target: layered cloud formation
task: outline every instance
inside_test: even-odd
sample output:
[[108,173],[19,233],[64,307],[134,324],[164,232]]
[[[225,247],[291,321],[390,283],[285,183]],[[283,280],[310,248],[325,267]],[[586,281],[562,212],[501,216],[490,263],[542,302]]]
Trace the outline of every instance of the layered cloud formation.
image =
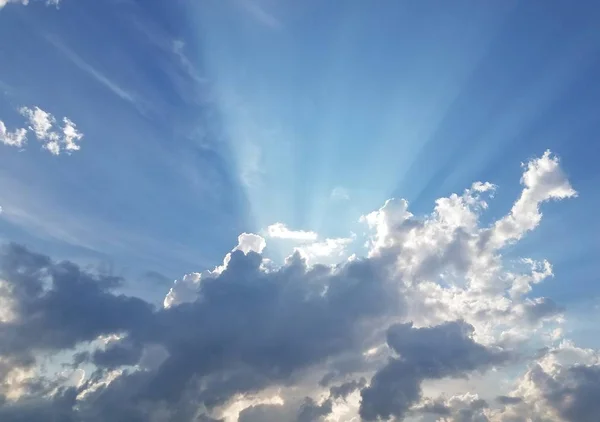
[[[507,258],[502,252],[540,224],[544,202],[576,197],[555,156],[548,152],[524,165],[521,194],[506,215],[485,226],[479,221],[496,186],[478,181],[462,193],[438,199],[430,215],[414,216],[405,200],[389,199],[381,208],[361,218],[372,232],[365,257],[338,253],[354,239],[350,236],[319,255],[305,252],[335,238],[319,241],[317,233],[291,230],[280,222],[267,228],[268,236],[300,244],[281,266],[262,256],[268,242],[260,235],[244,233],[219,267],[189,274],[176,281],[159,308],[142,299],[120,294],[123,279],[91,272],[69,262],[58,262],[16,244],[5,245],[0,256],[0,417],[2,421],[257,421],[355,421],[359,420],[484,421],[592,421],[600,411],[597,398],[600,390],[600,362],[597,350],[582,349],[562,337],[563,307],[549,298],[536,296],[534,286],[553,274],[550,262]],[[33,132],[48,133],[30,109]],[[481,389],[466,390],[461,380],[478,379]],[[329,263],[332,255],[340,262]]]

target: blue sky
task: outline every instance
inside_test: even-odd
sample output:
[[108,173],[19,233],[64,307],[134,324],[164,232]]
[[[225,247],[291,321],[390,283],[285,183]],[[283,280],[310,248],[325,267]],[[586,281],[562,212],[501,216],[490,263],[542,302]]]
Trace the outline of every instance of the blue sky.
[[[27,143],[19,147],[0,144],[0,240],[17,242],[45,255],[124,276],[127,280],[122,290],[160,304],[173,279],[219,266],[243,233],[256,233],[267,239],[264,255],[280,265],[298,243],[313,253],[298,233],[303,230],[311,240],[338,239],[344,253],[320,258],[328,265],[353,253],[363,256],[377,252],[364,244],[371,236],[363,216],[381,208],[388,198],[405,198],[416,217],[430,214],[438,198],[461,193],[477,180],[498,186],[480,218],[484,228],[508,213],[524,187],[520,183],[525,164],[551,150],[577,197],[541,204],[543,220],[535,229],[501,251],[506,259],[528,258],[551,261],[554,273],[526,297],[548,297],[566,307],[572,337],[587,347],[599,346],[580,319],[589,312],[598,313],[600,229],[598,221],[600,130],[600,56],[599,5],[594,2],[458,2],[233,0],[229,1],[155,0],[63,0],[54,5],[41,0],[0,2],[0,120],[9,132],[32,125],[21,109],[38,107],[56,117],[56,131],[66,116],[82,135],[80,149],[53,154],[29,129]],[[269,226],[279,222],[294,233],[269,237]]]

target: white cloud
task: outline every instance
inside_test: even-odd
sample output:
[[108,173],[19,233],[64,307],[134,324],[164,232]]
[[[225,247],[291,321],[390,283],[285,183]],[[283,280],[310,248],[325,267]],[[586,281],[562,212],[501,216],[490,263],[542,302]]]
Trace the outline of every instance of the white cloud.
[[19,148],[24,146],[27,140],[27,130],[24,128],[19,128],[12,131],[8,131],[6,127],[4,122],[0,120],[0,143],[4,144],[4,145],[17,147]]
[[31,109],[27,107],[22,107],[19,111],[22,115],[28,119],[30,124],[30,129],[33,130],[36,136],[40,140],[46,140],[51,141],[58,140],[58,134],[51,131],[57,120],[49,113],[37,107]]
[[352,236],[347,238],[326,238],[319,241],[319,236],[316,232],[300,230],[291,230],[284,224],[279,222],[268,226],[266,233],[269,238],[288,241],[292,243],[301,245],[291,249],[297,252],[312,265],[317,264],[334,264],[339,262],[346,254],[348,246],[355,240],[355,236],[352,232]]
[[51,113],[47,112],[36,106],[35,108],[23,107],[18,110],[29,121],[29,129],[34,132],[37,139],[43,143],[43,148],[47,149],[52,155],[59,155],[63,150],[69,153],[80,149],[79,141],[83,138],[83,134],[79,132],[74,122],[65,116],[62,121],[62,127],[58,126],[55,118]]
[[318,237],[317,233],[310,231],[296,230],[292,230],[288,228],[285,224],[279,222],[268,226],[267,231],[268,236],[272,238],[299,241],[315,241]]
[[247,254],[252,251],[259,254],[263,251],[266,246],[266,242],[264,238],[258,235],[250,233],[242,233],[238,238],[238,245],[233,250],[239,250]]
[[64,127],[63,125],[63,142],[67,151],[76,151],[80,149],[80,146],[75,141],[80,141],[83,137],[82,133],[77,131],[76,125],[69,119],[65,117],[63,120]]
[[480,227],[479,216],[487,207],[487,197],[493,197],[495,186],[489,183],[476,182],[460,196],[455,194],[437,200],[433,214],[418,219],[410,212],[407,201],[400,199],[388,200],[382,208],[361,218],[371,229],[373,233],[370,243],[370,256],[393,256],[398,277],[406,286],[413,319],[418,324],[427,325],[455,319],[463,319],[475,327],[478,340],[486,343],[526,341],[546,323],[561,323],[562,312],[559,306],[545,298],[523,299],[533,286],[552,276],[552,265],[547,261],[536,262],[530,259],[511,261],[502,256],[500,249],[510,241],[517,241],[527,232],[535,228],[541,219],[540,204],[550,199],[565,199],[576,195],[560,168],[558,159],[546,151],[542,157],[527,162],[522,179],[524,189],[509,213],[488,227]]
[[0,0],[0,9],[4,7],[6,5],[10,3],[20,4],[25,5],[26,5],[30,2],[27,0]]
[[542,217],[539,207],[544,201],[562,199],[573,197],[577,195],[576,191],[572,188],[560,166],[558,158],[552,155],[550,151],[546,151],[541,158],[532,160],[522,166],[527,168],[520,182],[525,186],[520,197],[515,203],[509,214],[497,222],[491,230],[490,241],[492,247],[499,248],[511,242],[519,239],[527,232],[535,228],[539,223]]
[[[10,4],[15,4],[28,5],[30,1],[31,0],[0,0],[0,9],[2,9],[5,5]],[[58,7],[60,3],[61,0],[46,0],[45,3],[48,6],[54,6]]]
[[296,248],[298,250],[305,256],[311,264],[318,263],[337,263],[345,254],[349,245],[354,241],[354,237],[348,238],[328,238],[322,241],[307,244]]

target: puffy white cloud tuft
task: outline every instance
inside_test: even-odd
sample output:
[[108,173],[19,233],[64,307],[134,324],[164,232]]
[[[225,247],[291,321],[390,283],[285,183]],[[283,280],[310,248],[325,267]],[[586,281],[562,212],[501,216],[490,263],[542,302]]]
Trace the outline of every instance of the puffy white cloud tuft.
[[75,123],[66,117],[62,119],[63,126],[59,127],[54,116],[38,107],[31,108],[23,107],[18,111],[29,120],[29,129],[34,132],[36,137],[51,154],[59,155],[63,149],[67,152],[79,151],[80,147],[77,143],[83,138],[83,134],[77,130]]
[[4,122],[0,120],[0,143],[4,144],[4,145],[17,147],[19,148],[24,146],[27,140],[27,130],[24,128],[19,128],[12,131],[8,131],[6,127]]
[[285,224],[281,223],[276,223],[268,226],[267,231],[269,237],[278,239],[282,239],[298,241],[315,241],[318,237],[317,233],[310,231],[294,230],[290,230]]
[[491,230],[490,243],[493,248],[499,248],[511,242],[519,239],[527,232],[535,228],[539,223],[542,217],[539,207],[541,203],[554,199],[563,199],[573,197],[577,195],[576,191],[572,188],[559,164],[559,159],[552,155],[550,151],[546,151],[541,158],[534,159],[523,165],[526,170],[522,177],[521,182],[524,186],[521,196],[515,203],[509,214],[497,222]]

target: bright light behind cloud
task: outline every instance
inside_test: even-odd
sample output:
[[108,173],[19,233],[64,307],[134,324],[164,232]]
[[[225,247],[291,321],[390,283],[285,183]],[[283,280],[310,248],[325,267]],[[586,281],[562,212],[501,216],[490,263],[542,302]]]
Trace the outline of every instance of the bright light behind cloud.
[[[344,260],[332,251],[345,248],[353,239],[319,241],[315,233],[291,230],[281,223],[269,226],[268,234],[303,244],[279,267],[261,255],[267,243],[260,235],[244,233],[238,237],[238,244],[215,269],[189,274],[177,281],[165,297],[163,310],[155,310],[143,300],[112,294],[113,280],[85,273],[74,278],[70,273],[83,271],[73,264],[57,263],[16,246],[7,246],[2,257],[5,301],[12,310],[3,324],[10,324],[20,341],[3,349],[2,358],[13,365],[5,395],[16,407],[28,393],[27,382],[38,377],[29,364],[17,364],[16,356],[27,352],[34,361],[40,353],[62,354],[66,348],[109,337],[98,350],[78,355],[77,360],[107,371],[102,382],[94,376],[77,382],[79,407],[67,407],[76,418],[85,418],[86,412],[103,412],[103,395],[121,396],[112,406],[122,410],[131,406],[146,417],[171,419],[184,400],[187,415],[205,412],[228,421],[267,420],[313,420],[349,420],[359,416],[365,421],[439,412],[456,416],[468,411],[493,421],[531,415],[581,415],[588,402],[559,403],[541,400],[549,387],[530,377],[545,377],[579,383],[579,371],[600,371],[597,357],[585,362],[584,370],[575,365],[581,360],[555,362],[545,353],[522,377],[500,391],[502,406],[492,404],[494,398],[457,390],[442,397],[423,397],[420,384],[497,368],[518,369],[515,354],[549,338],[558,357],[568,349],[577,356],[579,349],[562,339],[563,307],[546,297],[528,297],[533,285],[552,275],[551,264],[523,258],[524,272],[517,272],[510,260],[502,256],[502,248],[536,227],[541,221],[540,204],[577,195],[560,169],[558,158],[548,152],[526,164],[522,179],[523,190],[509,213],[486,227],[478,222],[495,187],[478,181],[461,194],[438,199],[432,213],[419,218],[411,213],[406,200],[391,200],[362,219],[373,232],[367,257]],[[156,382],[167,387],[161,400],[178,391],[178,406],[137,404],[118,391],[154,388]],[[67,305],[52,298],[69,300],[68,289],[79,288],[82,302],[73,324],[55,325],[53,308]],[[133,373],[113,371],[118,367],[134,367],[148,347],[160,345],[169,355],[157,369],[134,369]],[[337,257],[333,264],[307,265],[306,255]],[[32,291],[16,294],[19,275],[30,274]],[[105,320],[95,313],[121,309],[122,318]],[[507,236],[501,229],[502,242],[497,233],[507,220],[520,222]],[[46,282],[44,274],[51,274],[48,291],[33,288]],[[293,389],[301,388],[308,396],[299,403]],[[184,398],[198,395],[206,400],[203,406]],[[24,300],[38,310],[35,315],[22,305]],[[38,337],[35,333],[57,331],[53,337]],[[195,363],[189,360],[198,354],[206,358]],[[599,386],[579,385],[582,392]],[[272,388],[280,388],[276,396],[266,394]],[[168,374],[161,371],[166,364],[172,366]],[[388,357],[387,349],[401,357]]]
[[286,227],[283,223],[276,223],[268,226],[267,231],[269,237],[282,239],[286,239],[298,241],[313,241],[317,239],[318,235],[314,232],[299,230],[291,230]]
[[0,0],[0,40],[0,92],[0,422],[164,422],[597,422],[600,406],[600,346],[594,321],[600,316],[598,275],[598,160],[597,87],[600,7],[589,2],[574,5],[501,2],[453,4],[347,2],[247,0],[205,2],[33,0]]

